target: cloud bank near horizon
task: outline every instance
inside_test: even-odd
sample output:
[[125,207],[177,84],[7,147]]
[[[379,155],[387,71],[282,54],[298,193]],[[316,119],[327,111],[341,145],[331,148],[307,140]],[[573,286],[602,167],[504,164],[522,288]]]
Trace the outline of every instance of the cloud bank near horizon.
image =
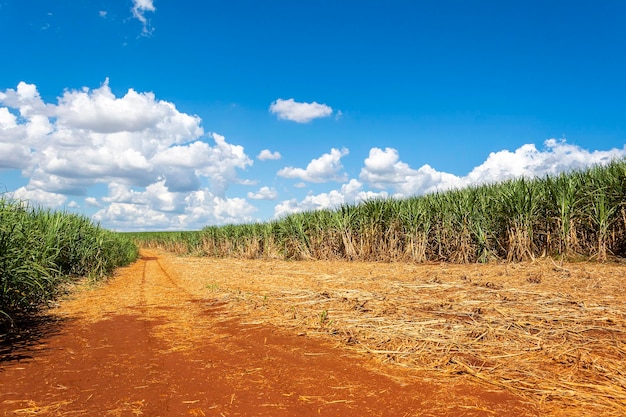
[[[274,202],[273,215],[278,217],[297,212],[338,207],[342,204],[358,203],[376,197],[406,197],[471,185],[500,181],[521,176],[530,177],[550,175],[626,157],[626,148],[589,151],[561,140],[547,139],[540,150],[533,144],[526,144],[512,151],[503,150],[489,154],[485,160],[462,177],[441,171],[427,165],[415,168],[402,159],[395,148],[371,148],[362,161],[349,161],[354,157],[347,148],[332,148],[326,153],[313,157],[305,167],[286,166],[277,170],[273,176],[289,184],[282,188],[241,178],[241,174],[253,168],[253,161],[242,146],[229,143],[224,136],[213,132],[206,133],[199,117],[180,112],[173,103],[157,99],[153,93],[129,90],[121,97],[114,96],[107,79],[99,88],[67,90],[52,104],[43,101],[35,85],[22,82],[15,88],[0,92],[0,172],[18,171],[29,181],[26,185],[10,191],[10,196],[50,208],[93,209],[93,218],[107,227],[119,230],[149,230],[196,229],[208,225],[270,220],[256,217],[259,203]],[[303,198],[285,198],[287,188],[295,189],[308,184],[327,188],[322,192],[308,192]],[[256,157],[262,165],[270,165],[283,158],[279,150],[264,149]],[[235,185],[257,187],[234,196],[230,195]],[[348,161],[358,168],[347,171]]]
[[[403,198],[470,186],[504,181],[510,179],[522,177],[528,178],[543,177],[597,165],[605,165],[614,160],[626,158],[626,145],[620,149],[616,148],[604,151],[600,150],[589,151],[567,143],[564,139],[558,140],[552,138],[545,141],[543,150],[539,150],[534,144],[525,144],[514,151],[504,150],[490,153],[486,160],[463,177],[437,170],[427,164],[415,169],[399,159],[398,150],[391,148],[371,148],[357,179],[351,179],[338,190],[316,195],[309,195],[301,201],[293,200],[285,200],[276,206],[274,215],[279,216],[291,213],[338,207],[343,204],[359,203],[372,198]],[[301,178],[307,170],[300,170]]]

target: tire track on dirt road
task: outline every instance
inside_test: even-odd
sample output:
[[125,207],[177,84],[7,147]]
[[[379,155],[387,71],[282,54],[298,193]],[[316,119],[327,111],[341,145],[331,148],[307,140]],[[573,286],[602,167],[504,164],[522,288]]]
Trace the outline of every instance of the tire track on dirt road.
[[26,352],[25,359],[1,360],[0,365],[0,415],[33,414],[55,416],[77,415],[112,416],[320,416],[446,416],[537,415],[534,411],[509,394],[413,380],[401,382],[375,370],[363,357],[336,348],[320,340],[296,336],[284,330],[264,325],[245,325],[227,317],[228,311],[207,294],[203,299],[194,288],[190,290],[163,258],[147,251],[141,260],[121,270],[107,284],[78,292],[52,313],[59,318],[57,331]]

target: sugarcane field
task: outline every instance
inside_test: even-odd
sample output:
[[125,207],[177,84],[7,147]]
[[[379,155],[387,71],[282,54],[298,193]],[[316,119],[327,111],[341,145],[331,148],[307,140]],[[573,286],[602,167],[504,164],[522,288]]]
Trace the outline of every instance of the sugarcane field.
[[[4,415],[100,415],[291,416],[295,415],[390,416],[622,416],[626,411],[626,299],[624,294],[626,217],[624,162],[584,172],[536,181],[522,180],[430,195],[411,200],[377,200],[336,210],[296,214],[271,223],[209,227],[199,232],[115,233],[99,230],[74,232],[70,224],[86,222],[5,202],[3,216],[20,220],[2,235],[7,253],[10,239],[23,239],[11,258],[3,257],[3,330],[0,348],[0,409]],[[31,238],[26,226],[30,221],[51,231],[47,243],[65,248],[90,246],[99,253],[99,241],[115,255],[115,264],[94,261],[94,256],[57,249],[44,252],[44,238]],[[34,250],[24,258],[30,263],[7,276],[11,262],[24,247]],[[60,230],[75,234],[64,238]]]

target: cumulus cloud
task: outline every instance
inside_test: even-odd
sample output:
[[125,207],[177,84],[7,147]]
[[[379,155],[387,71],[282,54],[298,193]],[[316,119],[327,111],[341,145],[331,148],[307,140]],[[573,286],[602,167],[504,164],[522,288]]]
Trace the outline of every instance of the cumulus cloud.
[[40,114],[45,115],[49,114],[47,105],[42,100],[36,86],[22,81],[18,83],[17,89],[8,89],[4,92],[0,94],[0,101],[6,106],[12,108],[19,109],[19,115],[22,117],[28,117],[34,114]]
[[606,151],[597,150],[593,152],[568,143],[564,140],[549,139],[544,142],[545,150],[538,150],[534,144],[526,144],[512,152],[507,150],[491,153],[485,162],[473,169],[464,179],[468,183],[478,183],[495,182],[517,177],[540,177],[558,174],[565,171],[584,168],[593,165],[606,164],[615,159],[626,157],[626,146],[620,150],[616,148]]
[[209,224],[216,225],[251,222],[255,220],[252,216],[257,209],[242,198],[228,198],[216,196],[207,189],[198,190],[190,193],[171,193],[162,189],[160,193],[158,189],[164,185],[155,183],[155,187],[148,188],[143,192],[138,192],[121,187],[115,190],[105,199],[111,203],[94,214],[94,219],[118,230],[197,230]]
[[196,222],[200,221],[201,224],[224,224],[249,222],[254,220],[252,215],[257,209],[251,205],[243,198],[225,198],[217,196],[205,189],[194,192],[185,197],[186,206],[185,211],[185,216],[190,218]]
[[200,174],[211,179],[212,190],[218,195],[223,195],[230,183],[238,183],[252,185],[247,181],[239,181],[236,170],[239,169],[243,170],[252,165],[253,161],[246,155],[242,146],[227,143],[224,136],[214,133],[211,134],[216,144],[207,164],[197,170]]
[[343,171],[343,166],[341,163],[341,158],[349,154],[348,148],[339,150],[334,148],[329,153],[324,154],[320,157],[311,161],[305,169],[300,168],[288,167],[282,169],[276,174],[284,178],[299,179],[309,182],[319,183],[332,181],[341,182],[346,180],[347,176]]
[[8,193],[9,198],[22,201],[27,201],[34,206],[43,207],[60,207],[67,201],[67,197],[61,194],[48,192],[43,190],[27,186],[25,187],[21,187],[14,191],[15,192]]
[[[203,133],[199,118],[179,112],[173,104],[157,100],[152,93],[138,93],[131,89],[122,97],[114,97],[106,80],[101,87],[96,89],[66,90],[56,105],[43,103],[34,85],[21,82],[16,90],[9,89],[0,96],[0,104],[7,106],[0,113],[0,142],[5,149],[9,145],[20,148],[13,152],[0,154],[0,166],[15,166],[14,155],[19,154],[28,176],[32,178],[54,176],[59,191],[64,181],[72,188],[76,187],[77,179],[81,179],[83,187],[98,181],[121,179],[131,184],[145,186],[155,181],[157,177],[175,166],[171,164],[160,164],[172,147],[185,145],[192,141],[201,141]],[[20,123],[16,122],[8,108],[17,110],[20,115]]]
[[[544,142],[544,147],[541,151],[533,144],[526,144],[513,151],[504,150],[490,154],[484,162],[477,166],[464,176],[460,176],[437,170],[429,165],[424,165],[416,169],[401,161],[397,150],[392,148],[371,148],[360,173],[359,180],[353,179],[342,185],[340,189],[315,195],[309,194],[301,200],[293,199],[283,201],[275,206],[274,217],[281,217],[292,213],[338,207],[342,204],[350,204],[362,202],[374,198],[385,198],[390,197],[403,198],[468,186],[498,182],[514,178],[524,177],[529,178],[542,177],[600,164],[606,164],[613,160],[626,157],[626,146],[603,151],[590,151],[568,143],[564,140],[549,139]],[[367,186],[378,191],[366,191]]]
[[[263,149],[257,156],[257,160],[258,159],[262,161],[269,160],[279,160],[282,158],[281,154],[277,151],[273,152],[267,149]],[[0,116],[0,124],[1,122],[1,114]]]
[[130,188],[123,184],[117,183],[113,183],[109,184],[109,195],[101,199],[105,202],[112,203],[127,203],[137,205],[143,205],[148,206],[160,212],[182,212],[181,201],[182,199],[178,193],[172,192],[165,186],[165,181],[163,180],[149,185],[142,191],[138,191]]
[[408,164],[400,161],[397,150],[388,147],[384,150],[377,148],[372,148],[364,162],[360,175],[360,179],[375,189],[391,189],[401,196],[420,194],[447,189],[463,185],[457,176],[450,174],[436,171],[427,164],[416,170],[411,168]]
[[271,104],[269,109],[271,113],[276,114],[279,119],[289,120],[299,123],[307,123],[317,118],[329,117],[333,113],[333,109],[325,104],[320,104],[316,102],[309,103],[303,102],[296,102],[293,98],[286,100],[282,99],[278,99]]
[[236,169],[243,169],[252,164],[252,160],[245,154],[243,147],[227,143],[224,136],[213,133],[212,137],[217,145],[212,147],[207,143],[199,140],[189,144],[171,147],[162,151],[154,157],[152,162],[158,165],[167,166],[175,168],[193,170],[194,175],[200,175],[211,179],[213,191],[220,196],[225,192],[229,184],[239,182]]
[[[98,89],[66,90],[56,103],[43,103],[35,85],[22,82],[16,88],[0,92],[0,169],[19,169],[29,180],[28,185],[13,192],[16,198],[28,199],[49,207],[59,207],[65,204],[68,195],[87,196],[89,188],[97,184],[107,184],[109,194],[98,200],[90,196],[85,198],[85,206],[101,208],[97,218],[119,224],[123,223],[120,216],[145,214],[154,221],[166,219],[168,225],[188,225],[195,219],[232,220],[237,207],[242,209],[240,221],[248,218],[252,208],[238,200],[233,202],[225,196],[230,184],[251,184],[237,174],[254,163],[241,146],[228,143],[225,137],[216,133],[205,135],[199,117],[182,113],[171,103],[157,99],[153,93],[136,92],[132,89],[119,98],[113,94],[107,79]],[[214,204],[203,210],[220,210],[212,215],[194,216],[188,214],[188,197],[195,192],[209,193]],[[131,227],[134,221],[130,218],[125,220]]]
[[[195,137],[202,134],[202,129],[199,125],[199,117],[178,112],[173,104],[165,101],[157,100],[152,92],[140,93],[131,88],[123,97],[118,98],[113,94],[109,86],[108,77],[99,88],[92,90],[85,88],[81,90],[66,90],[60,99],[55,114],[59,119],[57,123],[58,127],[69,129],[85,129],[95,133],[109,134],[114,133],[129,133],[138,132],[155,133],[167,131],[169,143],[167,145],[183,142],[190,137]],[[121,134],[119,139],[123,142],[124,138]],[[161,136],[161,140],[167,139]]]
[[140,21],[142,24],[142,35],[147,36],[152,34],[153,30],[150,26],[149,20],[145,16],[145,12],[155,12],[156,10],[152,0],[133,0],[133,5],[131,9],[133,17]]
[[86,197],[84,201],[87,206],[101,208],[102,206],[102,204],[94,197]]
[[626,157],[626,148],[592,152],[570,144],[563,140],[550,139],[544,142],[545,148],[539,151],[534,144],[525,144],[514,151],[504,150],[490,154],[486,160],[465,176],[459,176],[439,171],[428,165],[415,169],[400,160],[397,150],[391,148],[381,149],[372,147],[359,176],[361,180],[376,189],[391,189],[396,196],[405,197],[472,185],[498,182],[513,178],[524,177],[531,178],[557,174],[570,170],[579,169],[598,164],[605,164],[614,159]]
[[97,212],[92,218],[96,221],[110,226],[108,227],[118,230],[149,230],[157,227],[162,230],[166,230],[170,228],[172,224],[177,222],[169,217],[164,213],[153,209],[148,206],[125,203],[112,203],[105,208]]
[[0,155],[5,155],[0,160],[0,169],[4,168],[13,169],[23,169],[27,167],[31,158],[31,152],[28,146],[20,143],[4,143],[0,141]]
[[271,187],[263,186],[256,193],[252,192],[247,192],[247,198],[255,200],[275,200],[278,195],[277,191]]
[[286,200],[275,206],[274,213],[274,218],[280,218],[293,213],[326,209],[335,209],[344,204],[356,204],[375,198],[385,198],[389,195],[384,191],[380,192],[364,191],[362,183],[355,179],[351,179],[350,181],[342,185],[339,190],[333,190],[327,193],[322,193],[314,195],[307,195],[303,200],[299,201],[295,199]]

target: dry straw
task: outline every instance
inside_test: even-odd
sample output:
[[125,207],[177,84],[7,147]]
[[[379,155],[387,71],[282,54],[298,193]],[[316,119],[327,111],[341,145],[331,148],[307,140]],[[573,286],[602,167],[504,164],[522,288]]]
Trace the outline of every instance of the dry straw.
[[[605,262],[626,255],[626,161],[622,160],[584,170],[538,179],[523,178],[401,200],[371,200],[358,205],[344,205],[337,209],[294,214],[269,223],[206,227],[202,232],[132,236],[144,246],[215,257],[194,261],[206,274],[194,271],[189,280],[203,280],[205,294],[226,301],[233,314],[241,314],[244,321],[263,322],[292,327],[298,332],[330,337],[354,349],[412,369],[442,373],[451,376],[466,375],[525,396],[553,414],[626,415],[625,344],[623,280],[625,269],[622,264],[596,263],[563,264],[564,259],[582,259]],[[303,260],[307,262],[284,262],[276,259]]]
[[228,301],[229,318],[236,314],[244,323],[265,323],[292,328],[296,333],[333,339],[346,347],[378,357],[381,361],[449,377],[470,376],[479,381],[517,393],[552,415],[589,415],[620,416],[626,414],[626,305],[622,292],[626,266],[619,264],[567,264],[559,266],[550,261],[518,264],[479,265],[371,263],[318,261],[298,262],[177,258],[169,265],[185,280],[196,283],[198,295]]

